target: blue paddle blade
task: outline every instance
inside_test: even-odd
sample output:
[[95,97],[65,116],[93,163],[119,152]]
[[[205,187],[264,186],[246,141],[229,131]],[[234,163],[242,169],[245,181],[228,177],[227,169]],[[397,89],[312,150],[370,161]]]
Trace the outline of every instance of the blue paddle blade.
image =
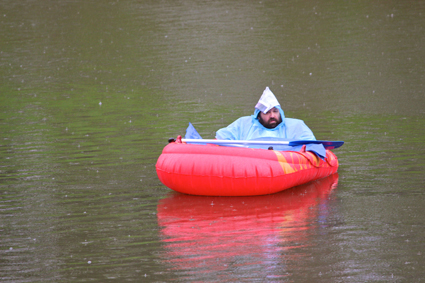
[[200,135],[196,130],[193,125],[189,122],[189,125],[187,129],[186,130],[185,138],[188,139],[202,139],[202,137]]
[[341,147],[344,143],[344,141],[331,141],[313,140],[297,140],[295,141],[291,141],[290,140],[289,145],[295,146],[300,145],[317,144],[321,144],[327,149],[333,149]]
[[344,143],[344,141],[334,141],[314,140],[290,140],[282,138],[268,137],[264,137],[260,138],[252,139],[249,141],[276,141],[276,142],[280,141],[284,141],[288,142],[288,146],[295,146],[304,145],[315,144],[319,144],[323,145],[326,149],[332,149],[341,147]]
[[[300,151],[303,145],[306,145],[306,151],[310,151],[313,152],[323,160],[326,156],[326,150],[323,144],[319,143],[307,143],[303,141],[299,143],[293,143],[287,139],[271,137],[261,137],[263,138],[258,138],[249,140],[253,142],[258,141],[265,141],[280,142],[278,141],[284,142],[288,142],[288,144],[286,145],[279,145],[273,144],[273,146],[272,146],[274,150],[283,151]],[[260,146],[257,146],[253,145],[249,147],[260,148],[266,148],[266,150],[268,146],[265,147],[264,145]]]

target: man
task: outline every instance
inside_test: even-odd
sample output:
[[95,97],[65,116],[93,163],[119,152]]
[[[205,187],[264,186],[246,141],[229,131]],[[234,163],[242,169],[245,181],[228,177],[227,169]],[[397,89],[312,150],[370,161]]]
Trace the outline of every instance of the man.
[[278,138],[282,138],[290,140],[316,140],[312,132],[302,120],[290,118],[285,118],[283,110],[281,108],[279,103],[274,95],[267,86],[255,107],[254,115],[239,118],[228,126],[217,131],[216,138],[222,140],[248,140],[267,137]]

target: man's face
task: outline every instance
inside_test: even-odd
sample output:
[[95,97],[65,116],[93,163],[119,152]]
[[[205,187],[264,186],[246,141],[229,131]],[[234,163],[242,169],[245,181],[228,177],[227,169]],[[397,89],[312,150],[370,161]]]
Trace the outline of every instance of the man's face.
[[265,127],[270,129],[274,128],[282,122],[282,119],[278,108],[274,107],[265,114],[262,112],[259,113],[258,119],[261,124]]

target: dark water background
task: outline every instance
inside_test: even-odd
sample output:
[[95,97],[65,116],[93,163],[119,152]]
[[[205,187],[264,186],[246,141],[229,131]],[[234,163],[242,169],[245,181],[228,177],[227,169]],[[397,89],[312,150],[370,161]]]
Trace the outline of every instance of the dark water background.
[[[0,282],[105,282],[142,281],[155,282],[184,281],[234,282],[239,281],[324,282],[420,282],[425,280],[425,146],[425,94],[425,1],[134,1],[58,1],[2,0],[0,7]],[[213,138],[216,130],[244,115],[249,115],[266,85],[274,92],[288,117],[304,119],[318,139],[346,141],[345,145],[335,151],[340,161],[339,175],[274,195],[255,198],[198,198],[174,193],[160,183],[155,173],[155,162],[169,138],[182,134],[191,121],[204,138]]]

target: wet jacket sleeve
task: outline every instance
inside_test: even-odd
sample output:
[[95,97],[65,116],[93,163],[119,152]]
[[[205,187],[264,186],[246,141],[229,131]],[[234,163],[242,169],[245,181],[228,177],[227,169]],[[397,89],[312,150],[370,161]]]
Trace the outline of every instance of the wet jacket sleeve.
[[302,120],[290,118],[286,118],[285,120],[286,128],[286,138],[290,139],[291,140],[316,140],[316,139],[313,133],[307,125]]
[[216,138],[222,140],[241,140],[241,136],[244,131],[244,129],[247,125],[245,124],[250,121],[250,117],[241,117],[232,123],[228,126],[224,128],[220,129],[216,132]]

